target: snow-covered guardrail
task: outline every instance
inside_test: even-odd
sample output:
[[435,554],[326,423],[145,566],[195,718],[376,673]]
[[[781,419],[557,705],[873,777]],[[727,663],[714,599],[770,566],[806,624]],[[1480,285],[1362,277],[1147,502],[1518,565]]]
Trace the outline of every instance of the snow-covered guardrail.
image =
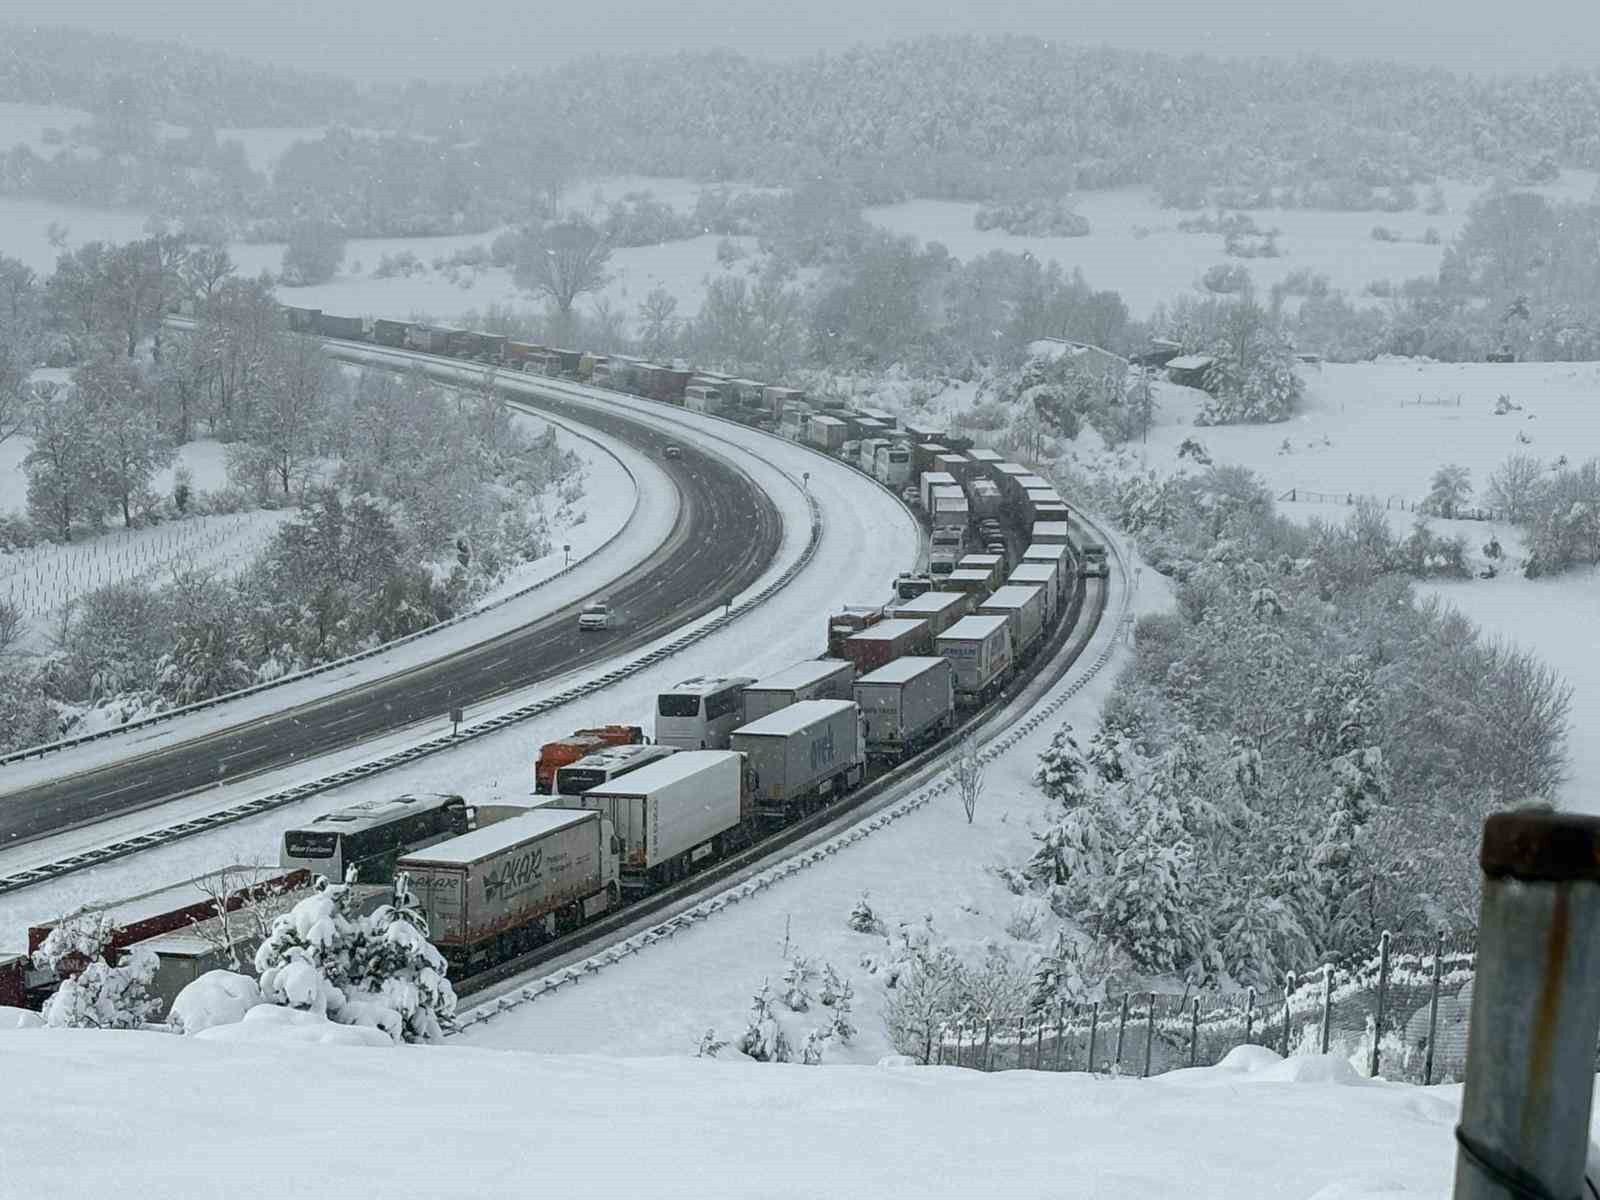
[[[956,784],[951,773],[946,771],[889,808],[876,812],[825,842],[803,849],[762,872],[720,891],[659,924],[611,944],[580,961],[457,1014],[452,1033],[489,1020],[569,984],[577,982],[692,927],[859,842],[953,790]],[[1077,518],[1092,529],[1111,550],[1124,583],[1115,628],[1092,663],[1068,685],[1003,734],[984,743],[978,756],[986,764],[1001,756],[1046,723],[1109,663],[1131,620],[1136,574],[1130,571],[1120,541],[1080,513]]]
[[582,432],[580,428],[542,413],[538,416],[591,443],[614,460],[634,485],[635,499],[626,521],[610,536],[586,554],[548,576],[499,599],[420,630],[363,651],[204,700],[169,709],[96,732],[69,737],[0,755],[0,767],[130,733],[301,681],[343,669],[455,627],[521,599],[562,579],[607,549],[634,525],[639,508],[638,481],[629,467],[598,440]]

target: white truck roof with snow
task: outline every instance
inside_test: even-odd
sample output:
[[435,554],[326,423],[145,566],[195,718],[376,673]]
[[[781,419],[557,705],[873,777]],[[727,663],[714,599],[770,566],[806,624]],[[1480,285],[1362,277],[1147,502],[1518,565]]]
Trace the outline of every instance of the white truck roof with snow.
[[806,700],[787,706],[733,731],[733,736],[770,736],[787,737],[841,711],[854,707],[853,701],[839,700]]
[[911,613],[918,614],[916,620],[928,615],[937,614],[950,607],[964,602],[964,593],[937,591],[931,590],[894,606],[897,614]]
[[979,609],[988,607],[1007,608],[1021,608],[1043,593],[1041,588],[1017,585],[1007,585],[999,588],[987,599],[982,602]]
[[937,637],[937,641],[982,641],[993,635],[996,629],[1006,627],[1006,618],[1001,615],[971,615],[961,619]]
[[585,819],[592,819],[589,810],[541,808],[531,810],[525,815],[511,817],[459,837],[402,855],[401,861],[443,865],[469,865],[492,856],[520,842],[574,825]]
[[1055,570],[1049,563],[1041,562],[1024,562],[1012,570],[1008,580],[1020,583],[1045,583],[1055,578]]
[[746,691],[787,690],[804,687],[827,678],[845,668],[850,668],[854,665],[845,660],[828,658],[819,660],[809,660],[798,663],[756,681],[746,686]]
[[616,778],[585,793],[584,798],[607,796],[638,797],[677,783],[727,759],[740,757],[734,752],[726,750],[681,750],[671,756]]
[[1048,543],[1033,543],[1026,548],[1023,554],[1023,561],[1046,562],[1058,560],[1067,552],[1067,548],[1064,544]]
[[883,620],[852,635],[851,640],[880,640],[891,641],[911,631],[914,627],[926,623],[920,620],[892,618]]
[[931,669],[936,669],[949,661],[941,656],[904,656],[857,679],[857,684],[902,684]]

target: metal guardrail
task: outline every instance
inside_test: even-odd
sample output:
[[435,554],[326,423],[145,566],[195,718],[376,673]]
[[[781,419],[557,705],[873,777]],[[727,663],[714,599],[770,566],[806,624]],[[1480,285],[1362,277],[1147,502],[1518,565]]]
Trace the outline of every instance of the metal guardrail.
[[[956,785],[948,771],[908,797],[817,846],[803,850],[755,876],[723,890],[663,922],[606,947],[575,964],[458,1014],[448,1036],[520,1007],[564,986],[594,975],[659,942],[664,941],[822,861],[921,808]],[[985,744],[978,757],[986,764],[1001,756],[1048,721],[1107,665],[1132,618],[1135,575],[1129,571],[1120,543],[1079,512],[1078,519],[1100,535],[1102,542],[1110,547],[1125,581],[1116,630],[1091,665],[1057,696],[1033,710],[1025,720]]]
[[527,596],[560,580],[611,546],[632,526],[638,511],[637,479],[625,463],[596,439],[575,429],[568,423],[539,411],[538,416],[593,444],[616,461],[635,486],[635,503],[625,523],[602,543],[580,558],[545,578],[500,599],[373,648],[201,701],[197,701],[92,733],[74,736],[0,755],[1,766],[107,739],[153,726],[344,668],[394,650],[481,616]]

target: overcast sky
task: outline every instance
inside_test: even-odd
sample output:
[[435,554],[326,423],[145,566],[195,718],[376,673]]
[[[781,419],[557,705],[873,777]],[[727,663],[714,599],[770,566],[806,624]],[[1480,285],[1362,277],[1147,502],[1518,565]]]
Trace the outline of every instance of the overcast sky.
[[764,58],[788,57],[865,41],[932,33],[1024,33],[1074,42],[1166,51],[1237,55],[1318,53],[1336,57],[1388,58],[1479,73],[1543,70],[1562,64],[1600,68],[1600,4],[1595,0],[1252,0],[456,0],[154,0],[0,0],[9,18],[86,27],[191,45],[368,79],[396,80],[420,76],[456,80],[523,67],[540,67],[595,50],[660,50],[721,46]]

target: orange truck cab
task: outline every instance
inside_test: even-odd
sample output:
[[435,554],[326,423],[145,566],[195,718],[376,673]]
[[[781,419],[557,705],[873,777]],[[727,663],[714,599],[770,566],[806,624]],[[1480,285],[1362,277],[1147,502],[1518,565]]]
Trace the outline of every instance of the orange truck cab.
[[640,726],[609,725],[576,731],[571,736],[544,744],[541,748],[535,764],[535,792],[544,795],[553,794],[556,774],[559,769],[608,746],[640,744],[646,739]]

